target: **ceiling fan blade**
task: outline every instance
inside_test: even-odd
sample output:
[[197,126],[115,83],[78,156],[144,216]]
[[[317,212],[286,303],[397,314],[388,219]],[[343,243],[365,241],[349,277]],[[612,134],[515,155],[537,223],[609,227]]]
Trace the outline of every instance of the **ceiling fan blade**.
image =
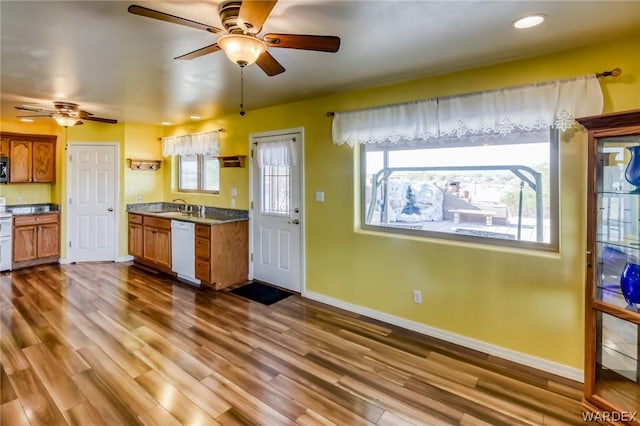
[[173,58],[175,59],[184,60],[188,60],[197,58],[203,56],[207,54],[216,52],[222,49],[215,42],[214,44],[204,47],[183,55]]
[[118,120],[105,118],[90,116],[84,116],[80,117],[81,120],[92,121],[111,124],[116,124]]
[[136,5],[132,5],[127,9],[130,13],[141,16],[186,26],[218,34],[225,33],[222,29],[173,15]]
[[50,110],[40,107],[33,107],[25,105],[23,106],[15,106],[15,110],[16,109],[23,111],[34,112],[43,113],[47,113],[47,114],[55,112],[54,110]]
[[265,21],[277,2],[277,0],[243,0],[238,15],[238,25],[247,32],[254,34],[259,33]]
[[340,38],[333,36],[308,35],[290,34],[277,34],[269,33],[264,36],[264,42],[270,47],[287,48],[329,52],[338,52],[340,45]]
[[284,72],[285,68],[271,55],[266,51],[260,55],[256,63],[268,76],[274,76]]
[[41,114],[43,115],[37,114],[39,115],[17,115],[16,118],[37,118],[46,117],[50,117],[53,115],[49,114]]

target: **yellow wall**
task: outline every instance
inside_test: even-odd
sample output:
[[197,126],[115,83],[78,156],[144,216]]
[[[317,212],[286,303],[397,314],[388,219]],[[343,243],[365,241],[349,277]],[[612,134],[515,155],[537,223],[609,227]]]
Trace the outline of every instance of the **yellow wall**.
[[[585,227],[586,135],[580,130],[569,139],[565,136],[560,145],[560,252],[553,254],[397,236],[358,231],[354,226],[357,193],[355,179],[358,173],[357,150],[331,144],[331,120],[324,113],[498,88],[575,76],[621,67],[622,77],[601,79],[606,112],[640,108],[640,34],[567,52],[315,99],[248,112],[246,116],[231,115],[215,120],[215,126],[227,128],[222,144],[226,153],[246,153],[250,133],[304,126],[305,136],[304,187],[306,194],[304,214],[306,237],[306,289],[326,296],[579,369],[583,367],[583,328]],[[200,125],[168,129],[167,135],[202,131],[211,121]],[[412,289],[423,291],[423,305],[412,304]],[[312,195],[316,191],[325,191],[325,203],[315,202]],[[228,200],[223,190],[221,197],[210,200],[226,208]],[[248,171],[245,167],[242,184],[247,189]],[[165,198],[175,195],[165,184]],[[247,208],[244,199],[237,207]]]
[[[567,52],[315,99],[248,112],[244,118],[234,114],[207,121],[169,128],[113,126],[103,134],[104,126],[69,129],[69,140],[121,142],[121,208],[144,189],[144,201],[170,201],[178,196],[192,203],[230,207],[230,187],[238,187],[237,208],[248,208],[248,169],[222,169],[220,195],[194,196],[175,192],[172,180],[172,161],[164,161],[160,174],[153,177],[153,188],[145,186],[132,172],[124,171],[126,157],[145,153],[147,145],[154,158],[158,149],[153,140],[157,134],[174,135],[224,128],[221,138],[221,153],[226,154],[247,154],[250,133],[303,127],[305,134],[304,187],[306,195],[304,210],[306,241],[306,290],[526,354],[581,369],[583,356],[583,289],[584,285],[586,145],[585,132],[579,131],[560,143],[560,252],[555,254],[502,249],[443,241],[393,236],[358,231],[354,223],[357,194],[355,178],[358,173],[357,150],[331,144],[331,120],[324,113],[491,89],[574,76],[621,67],[622,77],[601,79],[606,112],[640,108],[640,33],[632,37],[605,42]],[[120,226],[120,255],[126,255],[126,224]],[[423,290],[423,305],[412,304],[412,289]],[[63,200],[63,190],[59,183],[52,188],[52,201]],[[325,191],[325,203],[315,202],[312,195],[316,191]],[[136,189],[134,194],[127,193],[130,182]]]

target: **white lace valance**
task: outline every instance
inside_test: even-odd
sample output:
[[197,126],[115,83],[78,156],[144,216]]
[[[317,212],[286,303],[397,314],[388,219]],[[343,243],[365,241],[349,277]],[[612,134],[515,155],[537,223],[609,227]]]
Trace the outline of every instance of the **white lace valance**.
[[377,143],[397,142],[403,140],[425,140],[443,137],[459,137],[483,134],[508,134],[515,130],[536,130],[552,127],[565,131],[574,124],[574,117],[601,114],[603,106],[602,93],[596,75],[590,75],[576,78],[443,98],[387,106],[363,110],[335,113],[332,132],[334,144]]
[[257,155],[256,160],[259,167],[262,168],[266,166],[291,166],[296,164],[295,138],[287,138],[286,139],[265,141],[260,141],[257,145]]
[[174,136],[162,138],[162,148],[163,156],[167,157],[173,155],[189,155],[200,154],[217,156],[219,153],[219,130],[179,136]]

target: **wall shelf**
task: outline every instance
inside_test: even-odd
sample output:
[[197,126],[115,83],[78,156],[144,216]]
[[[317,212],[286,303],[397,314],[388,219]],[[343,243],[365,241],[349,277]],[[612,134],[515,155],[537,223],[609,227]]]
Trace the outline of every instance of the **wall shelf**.
[[221,168],[244,167],[245,163],[246,156],[242,155],[220,155],[218,157]]
[[127,159],[130,169],[137,171],[157,171],[161,166],[161,160],[153,160],[131,159]]

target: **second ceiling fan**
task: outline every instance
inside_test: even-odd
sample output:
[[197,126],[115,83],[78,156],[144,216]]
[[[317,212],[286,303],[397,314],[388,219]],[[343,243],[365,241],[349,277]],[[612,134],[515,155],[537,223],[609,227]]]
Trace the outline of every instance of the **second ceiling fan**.
[[129,6],[128,11],[133,14],[203,30],[211,33],[220,35],[217,42],[183,55],[179,56],[173,59],[192,59],[221,50],[225,52],[229,59],[242,67],[255,62],[268,76],[275,76],[286,70],[267,50],[267,48],[286,48],[328,52],[337,52],[340,45],[340,38],[335,36],[319,35],[287,34],[268,33],[260,38],[256,36],[261,31],[265,21],[276,4],[278,0],[233,0],[224,2],[219,7],[218,12],[224,30],[219,28],[138,5]]

